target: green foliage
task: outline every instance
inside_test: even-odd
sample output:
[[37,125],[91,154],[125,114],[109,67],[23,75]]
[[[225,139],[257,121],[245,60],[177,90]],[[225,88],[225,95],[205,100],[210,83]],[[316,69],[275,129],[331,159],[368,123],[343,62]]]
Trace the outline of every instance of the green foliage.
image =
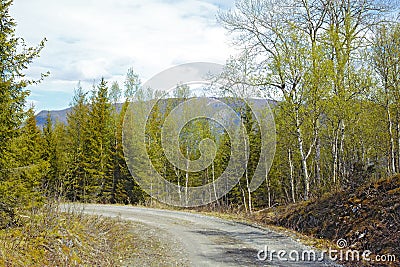
[[133,99],[138,91],[140,87],[141,82],[138,75],[134,72],[133,68],[129,68],[127,73],[125,83],[124,82],[125,88],[124,95],[127,100],[133,100]]
[[[113,83],[112,87],[109,91],[106,80],[102,79],[96,88],[95,86],[89,99],[79,84],[76,90],[72,105],[72,109],[67,118],[68,122],[66,126],[58,125],[50,136],[54,135],[56,142],[51,158],[56,158],[54,168],[50,169],[57,175],[50,174],[50,178],[56,181],[57,195],[63,196],[72,201],[114,203],[137,203],[143,200],[143,193],[137,185],[130,174],[124,158],[122,142],[122,127],[125,114],[129,102],[124,103],[121,110],[117,111],[117,104],[121,91],[117,83]],[[49,135],[46,124],[44,130],[45,139]]]
[[41,159],[41,143],[40,132],[37,128],[32,107],[26,114],[24,110],[26,97],[30,94],[24,87],[31,84],[40,82],[44,75],[37,81],[26,79],[24,72],[32,61],[37,58],[44,45],[44,40],[36,47],[27,47],[22,38],[15,37],[15,22],[11,16],[9,10],[13,2],[12,0],[1,0],[0,5],[0,99],[0,208],[1,223],[0,228],[8,227],[16,223],[18,213],[39,203],[40,199],[39,187],[41,177],[46,174],[48,166]]
[[[311,5],[306,1],[294,1],[299,7],[298,13],[290,9],[282,9],[281,13],[274,12],[275,1],[237,1],[235,10],[220,13],[220,20],[226,28],[237,33],[234,44],[241,48],[240,56],[227,61],[221,95],[233,97],[221,99],[237,111],[245,127],[249,141],[249,150],[244,151],[249,158],[246,171],[236,186],[220,201],[214,202],[213,206],[235,206],[250,211],[254,208],[268,207],[320,196],[329,191],[355,187],[365,180],[353,178],[362,172],[366,180],[378,178],[400,170],[400,153],[399,34],[398,21],[381,24],[378,15],[384,15],[383,10],[371,0],[366,1],[364,6],[355,1],[326,3],[318,0]],[[140,88],[140,78],[131,67],[126,74],[124,94],[116,81],[110,85],[103,79],[95,86],[89,96],[78,84],[66,125],[52,121],[49,115],[43,129],[36,128],[33,108],[24,113],[25,99],[29,92],[23,88],[38,81],[25,80],[23,72],[43,48],[44,42],[33,48],[27,48],[21,39],[14,36],[15,21],[8,14],[12,1],[1,1],[0,66],[0,179],[2,227],[18,224],[19,206],[31,207],[41,202],[41,196],[56,197],[62,196],[72,201],[112,203],[133,203],[146,202],[148,198],[130,175],[124,156],[122,141],[122,128],[129,104],[150,102],[158,93],[149,88]],[[163,99],[155,106],[146,125],[147,152],[156,170],[169,181],[181,186],[180,197],[187,197],[187,187],[209,184],[223,173],[230,159],[231,144],[227,133],[214,123],[207,120],[196,120],[185,125],[180,134],[180,152],[189,160],[200,158],[199,142],[206,138],[213,140],[217,148],[217,157],[207,169],[197,172],[185,172],[173,166],[167,159],[162,149],[161,136],[164,121],[172,109],[191,97],[188,85],[177,85],[173,99]],[[274,163],[262,186],[256,192],[250,193],[249,183],[259,161],[261,140],[260,130],[249,107],[236,99],[263,96],[277,100],[274,105],[277,135],[277,147]],[[262,90],[253,93],[249,88],[249,84],[261,86]],[[127,98],[120,111],[118,103],[122,94]],[[203,198],[212,198],[215,193],[211,187],[209,194]],[[371,44],[367,39],[373,36]]]
[[[394,8],[382,2],[369,0],[362,3],[355,1],[342,2],[308,1],[293,1],[293,9],[277,1],[266,1],[238,0],[234,10],[219,13],[219,18],[224,27],[233,33],[233,42],[241,51],[240,56],[228,61],[222,81],[226,82],[223,93],[230,90],[235,81],[244,87],[247,83],[261,87],[267,97],[277,100],[275,108],[278,144],[274,162],[267,182],[265,194],[273,196],[267,204],[293,202],[315,196],[319,196],[325,192],[348,187],[360,182],[353,181],[354,174],[361,170],[377,178],[399,171],[400,155],[399,96],[399,64],[398,19],[389,23],[382,23],[388,18],[385,12]],[[239,92],[239,96],[245,97],[245,92]],[[373,37],[373,45],[367,37]],[[277,186],[271,190],[273,184]]]
[[17,219],[15,215],[22,213],[26,210],[36,207],[43,202],[41,191],[41,181],[47,173],[49,167],[48,162],[42,160],[42,142],[40,130],[37,128],[33,108],[28,111],[28,117],[24,125],[20,130],[21,134],[13,139],[10,145],[10,150],[12,157],[9,158],[9,169],[3,170],[3,174],[9,179],[5,179],[0,182],[0,202],[3,207],[11,217],[5,219],[0,227],[10,226],[11,224],[15,224]]
[[14,137],[18,135],[18,130],[25,116],[24,107],[26,98],[30,92],[24,89],[28,84],[36,83],[40,81],[29,80],[25,78],[24,72],[32,61],[37,58],[44,46],[45,39],[36,47],[27,47],[22,38],[15,37],[15,29],[16,23],[9,13],[9,10],[13,2],[12,0],[2,0],[0,3],[0,48],[0,105],[0,170],[7,168],[9,163],[8,158],[10,154],[10,142]]
[[87,116],[89,109],[86,97],[86,92],[85,94],[79,84],[75,94],[72,105],[73,105],[72,110],[67,116],[68,127],[67,127],[66,132],[67,138],[65,138],[66,143],[65,143],[67,158],[67,168],[65,171],[65,178],[63,187],[64,189],[63,195],[72,201],[80,200],[83,194],[83,188],[86,175],[84,169],[86,145],[86,141],[89,129],[88,128],[88,118]]
[[111,105],[108,96],[108,89],[107,84],[104,79],[102,79],[96,90],[92,93],[89,112],[88,115],[88,129],[90,129],[86,137],[85,144],[85,160],[86,160],[84,168],[86,175],[86,182],[84,186],[85,193],[84,200],[103,201],[109,197],[109,190],[108,185],[113,181],[110,181],[111,159],[111,150],[113,134],[113,126],[111,114]]

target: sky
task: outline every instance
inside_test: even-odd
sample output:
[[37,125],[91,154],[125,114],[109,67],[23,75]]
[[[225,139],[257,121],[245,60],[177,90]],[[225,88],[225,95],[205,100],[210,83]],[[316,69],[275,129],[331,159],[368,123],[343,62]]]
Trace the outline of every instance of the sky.
[[66,0],[15,0],[10,13],[17,22],[16,35],[24,38],[27,44],[31,46],[37,45],[45,36],[48,40],[39,58],[34,61],[26,72],[27,77],[38,78],[41,74],[50,70],[50,75],[41,84],[28,87],[31,92],[28,101],[34,104],[37,112],[44,110],[57,110],[69,107],[73,96],[74,89],[80,80],[83,89],[89,91],[102,76],[108,81],[117,81],[122,88],[127,69],[132,67],[144,82],[156,74],[168,68],[179,64],[202,61],[223,64],[234,52],[234,48],[230,45],[228,32],[216,21],[217,10],[226,10],[233,7],[234,0]]

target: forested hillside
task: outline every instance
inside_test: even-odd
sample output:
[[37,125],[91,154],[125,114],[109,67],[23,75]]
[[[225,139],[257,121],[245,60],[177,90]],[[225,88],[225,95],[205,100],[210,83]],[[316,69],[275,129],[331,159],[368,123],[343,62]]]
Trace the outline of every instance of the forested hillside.
[[[231,123],[244,126],[248,143],[242,154],[247,160],[238,182],[227,194],[205,207],[210,210],[239,212],[250,214],[263,209],[260,219],[326,239],[347,238],[363,249],[371,247],[378,252],[398,253],[398,229],[400,154],[400,17],[396,1],[358,0],[339,1],[329,0],[237,0],[234,9],[219,11],[218,21],[230,34],[232,45],[239,53],[227,61],[221,74],[210,78],[210,83],[219,85],[206,92],[232,109],[239,119]],[[82,88],[78,80],[68,109],[53,114],[42,112],[35,116],[35,107],[27,105],[28,86],[39,85],[50,73],[39,74],[36,78],[27,77],[25,73],[33,61],[37,59],[45,46],[46,38],[34,47],[26,46],[24,39],[15,35],[16,21],[9,15],[13,0],[0,0],[0,221],[1,255],[11,255],[11,260],[0,261],[5,264],[27,257],[22,265],[56,261],[67,265],[79,262],[94,263],[91,252],[97,242],[89,235],[98,236],[101,231],[114,248],[103,247],[109,255],[117,254],[112,249],[121,250],[115,229],[113,222],[101,221],[97,224],[86,217],[59,215],[57,209],[47,209],[54,201],[96,203],[148,204],[154,201],[138,184],[130,172],[124,152],[124,138],[136,138],[123,133],[125,119],[130,107],[159,99],[148,116],[145,131],[145,149],[154,169],[169,182],[179,186],[179,198],[189,200],[188,188],[213,184],[229,166],[233,144],[227,129],[215,121],[207,118],[192,120],[184,126],[179,134],[179,149],[187,163],[201,158],[202,139],[215,143],[215,157],[209,166],[199,171],[182,170],[170,162],[163,147],[162,133],[168,116],[177,106],[196,97],[189,86],[178,82],[172,93],[160,98],[165,93],[143,86],[134,66],[128,69],[123,84],[103,78],[94,82],[93,88]],[[262,174],[263,184],[254,192],[250,185],[261,157],[262,143],[266,141],[251,104],[269,102],[275,119],[276,150],[271,169]],[[70,252],[61,242],[68,234],[89,242],[69,258],[63,257]],[[203,201],[217,199],[217,190],[210,185],[207,192],[201,196]],[[270,218],[269,212],[279,213]]]
[[[233,44],[240,53],[228,60],[221,76],[211,78],[223,84],[215,90],[215,96],[236,111],[246,130],[249,143],[248,160],[246,169],[238,184],[225,196],[209,205],[211,209],[249,212],[319,198],[329,192],[352,192],[368,183],[400,173],[400,29],[398,7],[394,1],[334,1],[316,0],[268,1],[238,0],[234,9],[219,12],[218,20],[231,34]],[[114,81],[98,80],[90,91],[77,84],[65,121],[51,119],[50,112],[41,128],[37,124],[34,107],[27,106],[26,99],[30,92],[25,87],[42,82],[49,73],[44,73],[35,80],[25,77],[24,72],[45,46],[46,38],[35,47],[27,47],[23,39],[15,36],[15,21],[10,17],[9,9],[13,2],[0,0],[0,229],[19,226],[21,214],[55,199],[77,202],[148,204],[152,199],[138,185],[130,173],[124,156],[123,133],[124,119],[129,105],[157,99],[160,93],[150,88],[142,88],[139,75],[131,67],[127,72],[124,85]],[[146,143],[147,153],[155,168],[165,179],[180,186],[182,198],[187,198],[187,188],[208,184],[216,180],[228,166],[232,145],[226,130],[212,120],[198,119],[186,124],[179,136],[180,151],[187,159],[194,160],[200,158],[199,141],[208,138],[217,146],[215,160],[206,169],[196,172],[181,171],[169,162],[163,150],[161,136],[163,124],[171,111],[181,103],[194,97],[189,86],[178,84],[172,95],[159,101],[154,107],[146,125]],[[253,193],[250,189],[250,183],[260,157],[262,136],[253,111],[243,100],[254,94],[249,89],[257,88],[257,101],[269,101],[274,114],[276,129],[276,152],[270,172],[265,174],[263,184]],[[296,229],[310,226],[293,226],[299,218],[289,215],[278,223]],[[337,193],[343,202],[365,200],[354,192],[354,200],[347,200],[342,193]],[[241,90],[235,90],[237,84],[241,85]],[[208,198],[216,193],[210,190]],[[377,201],[368,205],[381,205]],[[392,193],[399,189],[390,188]]]
[[[265,178],[265,183],[255,192],[248,194],[248,185],[258,160],[260,148],[260,133],[251,110],[242,105],[231,105],[241,116],[248,132],[250,142],[249,163],[241,181],[231,192],[216,204],[226,208],[234,206],[250,211],[254,207],[265,207],[299,201],[341,188],[356,187],[368,180],[383,177],[399,172],[400,164],[399,37],[400,30],[394,9],[374,2],[323,3],[318,1],[309,6],[302,2],[298,2],[300,13],[287,9],[277,12],[266,2],[239,1],[235,10],[220,14],[220,22],[235,33],[235,44],[243,49],[240,57],[229,60],[222,76],[227,83],[216,92],[227,100],[246,97],[246,91],[236,92],[228,85],[244,78],[258,85],[265,98],[275,100],[277,104],[273,106],[277,131],[277,150],[271,171]],[[139,76],[129,69],[124,85],[101,80],[88,93],[78,85],[67,118],[67,123],[54,122],[48,117],[42,129],[35,125],[34,110],[25,111],[24,100],[28,93],[23,87],[36,81],[23,80],[17,76],[38,55],[45,43],[16,56],[19,39],[13,37],[13,21],[4,14],[3,47],[7,49],[4,53],[2,104],[1,172],[4,203],[15,197],[21,202],[30,193],[42,197],[64,197],[68,200],[110,203],[144,203],[148,198],[133,180],[126,166],[122,143],[122,126],[126,109],[130,102],[150,100],[158,93],[141,89]],[[229,160],[230,142],[225,132],[206,120],[188,124],[181,136],[181,152],[192,160],[199,156],[198,142],[204,138],[210,138],[216,142],[218,147],[216,160],[209,168],[197,173],[185,173],[174,168],[162,154],[160,137],[163,121],[174,106],[191,97],[189,87],[179,86],[172,99],[153,110],[147,129],[149,137],[148,153],[158,171],[170,181],[186,187],[209,183],[225,169]],[[121,98],[127,99],[124,104],[117,104]],[[260,64],[254,65],[259,58],[264,58]],[[253,49],[248,49],[248,44],[252,44]],[[136,95],[143,95],[141,100]]]

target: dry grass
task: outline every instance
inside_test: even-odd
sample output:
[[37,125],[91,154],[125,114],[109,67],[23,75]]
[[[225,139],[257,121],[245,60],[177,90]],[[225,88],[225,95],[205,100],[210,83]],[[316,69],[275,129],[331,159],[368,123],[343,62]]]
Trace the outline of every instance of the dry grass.
[[67,212],[61,212],[56,205],[47,205],[44,207],[25,215],[20,215],[20,222],[19,226],[5,229],[0,231],[0,266],[112,266],[121,265],[129,255],[133,255],[135,250],[134,244],[132,244],[133,237],[130,224],[126,222],[95,216],[90,216],[77,212],[71,210]]

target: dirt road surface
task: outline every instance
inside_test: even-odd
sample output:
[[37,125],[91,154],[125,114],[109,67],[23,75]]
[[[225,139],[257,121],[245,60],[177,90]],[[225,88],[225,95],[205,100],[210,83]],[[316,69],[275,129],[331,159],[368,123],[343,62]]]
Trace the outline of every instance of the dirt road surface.
[[[80,205],[73,208],[83,209],[83,213],[113,217],[117,217],[143,224],[152,229],[154,235],[169,239],[170,248],[163,248],[174,254],[179,254],[180,260],[170,259],[170,265],[207,266],[311,266],[340,266],[328,261],[309,260],[309,253],[302,255],[304,251],[308,251],[312,249],[280,233],[267,229],[203,215],[177,211],[162,210],[129,206],[99,205]],[[281,259],[277,258],[279,250],[284,250],[286,255],[281,254]],[[265,261],[265,253],[266,247],[268,251]],[[168,251],[163,251],[168,255]],[[317,259],[321,256],[317,254]]]

